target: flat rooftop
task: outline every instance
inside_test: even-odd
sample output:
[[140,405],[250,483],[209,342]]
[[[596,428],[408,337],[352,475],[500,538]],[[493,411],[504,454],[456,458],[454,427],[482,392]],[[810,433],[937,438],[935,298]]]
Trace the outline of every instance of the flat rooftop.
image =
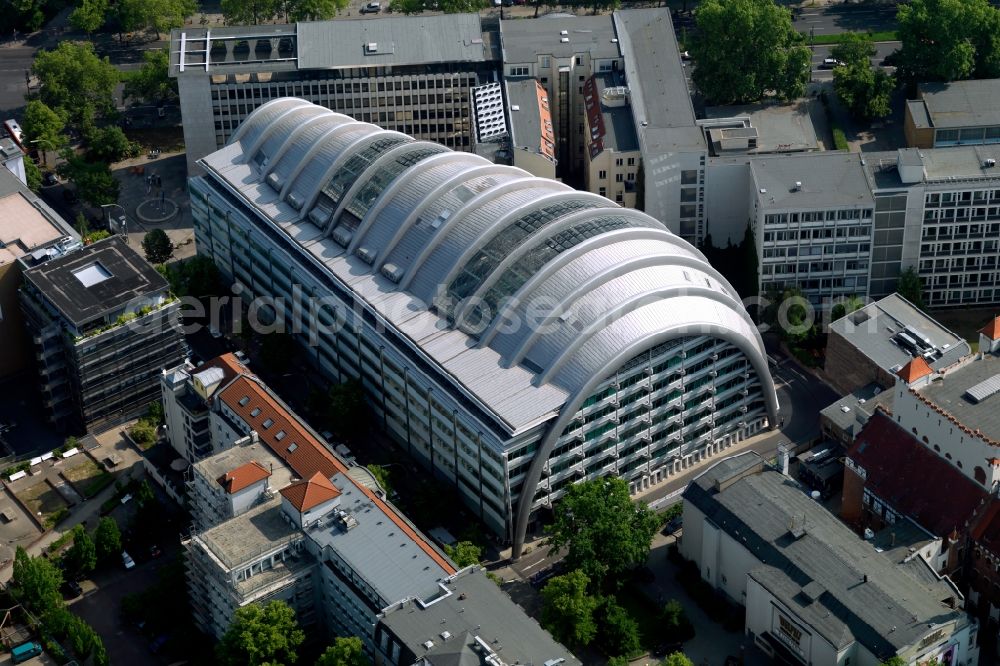
[[341,491],[339,509],[348,512],[356,519],[356,525],[344,531],[336,520],[324,518],[319,521],[321,525],[307,528],[306,533],[321,549],[330,548],[372,589],[388,604],[418,594],[432,594],[437,588],[438,581],[452,574],[455,569],[445,569],[423,549],[384,511],[380,503],[374,501],[356,485],[355,481],[341,472],[330,480]]
[[[813,210],[835,208],[873,208],[874,202],[860,154],[852,153],[816,152],[810,153],[751,157],[750,162],[751,172],[758,199],[764,209],[786,209]],[[796,187],[797,182],[801,183],[801,187]]]
[[[411,599],[388,608],[382,616],[382,623],[416,654],[418,661],[423,658],[435,666],[486,664],[487,652],[476,638],[480,639],[506,664],[534,664],[539,666],[557,660],[565,666],[576,666],[582,663],[566,648],[557,642],[502,591],[476,566],[459,572],[444,582],[447,592],[439,590],[435,597],[418,600]],[[434,644],[428,649],[423,646],[428,641]]]
[[923,83],[918,85],[918,100],[909,102],[911,110],[921,102],[926,110],[926,116],[921,116],[921,120],[936,129],[991,126],[1000,125],[1000,79],[986,79],[984,80],[969,80],[944,83]]
[[268,553],[281,549],[285,544],[305,538],[302,532],[283,516],[280,497],[276,495],[274,499],[254,507],[248,511],[209,529],[197,536],[211,553],[228,569],[235,569],[246,563],[254,561]]
[[534,19],[500,20],[500,35],[504,64],[535,63],[539,56],[546,55],[557,58],[564,58],[588,52],[593,59],[614,59],[619,57],[619,50],[612,18],[606,15],[596,16],[575,16],[571,14],[553,13]]
[[119,236],[113,236],[66,255],[48,261],[24,272],[25,279],[38,289],[69,322],[78,327],[112,313],[120,312],[127,306],[139,307],[141,298],[167,293],[167,281],[153,266],[132,249]]
[[555,160],[554,145],[554,135],[546,90],[533,78],[509,79],[505,81],[507,96],[507,115],[512,146],[518,148],[541,154],[553,161]]
[[880,406],[885,407],[891,410],[894,394],[893,390],[883,390],[877,383],[871,383],[843,397],[821,410],[820,414],[838,428],[846,432],[852,437],[856,436]]
[[944,327],[931,317],[914,306],[897,294],[892,294],[830,323],[830,331],[839,334],[882,369],[891,372],[909,362],[914,356],[911,349],[899,344],[899,334],[908,328],[916,333],[940,352],[940,356],[928,362],[932,369],[939,370],[952,364],[971,353],[971,349],[965,340]]
[[932,382],[918,391],[920,395],[950,414],[962,424],[974,431],[979,430],[984,436],[995,441],[1000,441],[1000,396],[993,395],[977,403],[972,402],[964,395],[968,389],[995,376],[1000,374],[1000,357],[993,354],[987,354],[980,358],[945,375],[944,380]]
[[725,107],[709,107],[705,109],[705,118],[715,120],[745,118],[753,128],[757,129],[757,148],[749,151],[751,154],[813,151],[819,149],[819,143],[811,117],[810,107],[818,102],[811,98],[788,104],[760,104]]
[[[592,131],[590,142],[592,157],[606,149],[618,152],[628,152],[637,151],[639,147],[634,121],[627,97],[623,100],[617,100],[627,89],[624,85],[624,77],[613,72],[597,73],[592,77],[593,85],[585,85],[585,102]],[[586,99],[586,93],[593,88],[594,100]],[[598,134],[592,134],[595,127]]]
[[[6,265],[40,248],[53,244],[60,239],[67,236],[77,238],[76,232],[13,174],[5,168],[0,168],[0,218],[3,222],[0,226],[0,265]],[[20,155],[20,150],[15,148]]]
[[[750,575],[839,650],[857,641],[876,655],[892,654],[921,640],[936,627],[956,620],[960,625],[965,617],[959,593],[945,581],[912,574],[908,566],[900,565],[859,537],[820,504],[812,500],[800,484],[772,469],[759,470],[759,456],[743,453],[734,463],[716,464],[696,479],[683,496],[724,532],[741,541],[757,560],[766,563],[751,570]],[[950,608],[944,601],[953,598],[960,608]]]
[[865,154],[866,167],[877,189],[905,188],[912,185],[901,181],[898,169],[900,160],[904,160],[902,166],[923,167],[919,183],[933,184],[938,183],[952,187],[955,181],[993,181],[1000,180],[1000,167],[987,165],[987,159],[993,159],[1000,165],[1000,145],[970,145],[927,149],[908,148],[897,151],[879,151]]
[[236,446],[204,459],[194,464],[194,469],[208,479],[210,483],[217,484],[218,479],[228,473],[250,462],[256,462],[272,472],[267,484],[275,490],[285,487],[292,482],[294,475],[281,459],[272,453],[269,447],[261,443],[248,442],[242,445]]

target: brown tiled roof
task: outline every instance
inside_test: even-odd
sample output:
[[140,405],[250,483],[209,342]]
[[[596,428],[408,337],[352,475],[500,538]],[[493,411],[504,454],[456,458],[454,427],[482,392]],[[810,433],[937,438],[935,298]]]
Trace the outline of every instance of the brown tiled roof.
[[910,434],[882,412],[876,412],[862,430],[848,452],[848,459],[865,470],[865,487],[897,511],[908,516],[938,537],[945,537],[972,519],[987,491]]
[[996,317],[983,328],[979,332],[983,334],[991,340],[995,340],[1000,339],[1000,317]]
[[317,472],[307,480],[296,482],[280,490],[281,494],[301,513],[306,512],[326,502],[338,497],[341,493],[328,478]]
[[[309,479],[318,473],[328,480],[339,473],[347,476],[347,467],[337,458],[273,397],[255,377],[244,375],[239,377],[217,394],[220,400],[253,429],[258,433],[260,440],[290,467],[300,478]],[[359,490],[373,502],[411,539],[429,556],[449,574],[455,572],[454,567],[422,538],[395,510],[369,489],[358,484]],[[267,428],[263,426],[270,418],[272,422]],[[279,440],[278,433],[284,433]]]
[[258,482],[271,476],[271,472],[256,461],[251,461],[243,465],[234,469],[219,477],[218,481],[223,487],[227,493],[232,494],[240,491]]
[[910,384],[928,375],[933,374],[933,370],[922,357],[918,356],[913,359],[899,370],[898,375],[906,382]]
[[215,367],[222,369],[224,373],[224,378],[221,385],[225,385],[238,376],[242,374],[250,374],[247,368],[241,364],[232,353],[226,353],[207,361],[195,368],[194,373],[198,373],[210,368]]

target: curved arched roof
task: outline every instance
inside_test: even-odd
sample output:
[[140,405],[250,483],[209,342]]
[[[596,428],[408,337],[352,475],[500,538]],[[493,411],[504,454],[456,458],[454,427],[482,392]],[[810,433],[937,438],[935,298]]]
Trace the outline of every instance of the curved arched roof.
[[271,187],[302,223],[308,223],[368,264],[385,288],[409,292],[480,346],[494,349],[504,367],[520,366],[532,372],[535,386],[551,383],[567,393],[570,402],[625,349],[641,349],[644,341],[702,332],[738,340],[759,373],[773,421],[775,408],[773,385],[766,371],[762,341],[735,291],[698,251],[648,215],[552,180],[540,179],[514,167],[493,164],[473,154],[457,152],[349,118],[301,100],[286,98],[269,102],[250,114],[233,137],[253,175]]

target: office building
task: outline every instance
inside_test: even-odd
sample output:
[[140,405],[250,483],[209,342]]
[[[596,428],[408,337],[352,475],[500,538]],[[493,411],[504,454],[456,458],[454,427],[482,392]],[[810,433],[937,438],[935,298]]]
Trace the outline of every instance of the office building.
[[695,479],[684,493],[684,531],[680,546],[682,554],[696,563],[703,579],[726,597],[746,608],[745,635],[776,661],[831,666],[846,664],[877,664],[897,655],[906,663],[927,663],[932,659],[951,664],[976,664],[979,656],[975,640],[979,624],[962,610],[964,598],[949,578],[938,575],[923,557],[878,548],[862,539],[808,495],[800,485],[777,470],[766,468],[757,453],[749,452],[719,462]]
[[[170,32],[170,75],[178,80],[189,174],[198,173],[197,160],[225,145],[243,121],[259,106],[276,98],[294,96],[381,126],[460,150],[469,150],[472,144],[470,88],[497,80],[495,48],[488,32],[484,34],[478,14],[449,14],[434,16],[382,16],[375,20],[339,20],[277,25],[203,28],[188,26]],[[297,124],[305,129],[318,112],[299,111]]]
[[[354,121],[332,112],[300,134],[292,111],[311,104],[287,98],[267,104],[244,123],[231,144],[201,161],[207,175],[190,183],[198,252],[214,259],[224,276],[239,283],[247,297],[276,297],[270,316],[288,323],[316,367],[333,379],[361,378],[384,428],[439,479],[450,483],[490,529],[520,547],[532,515],[555,500],[575,481],[611,474],[626,478],[636,492],[660,481],[695,458],[710,455],[776,422],[776,399],[759,336],[733,289],[699,252],[649,216],[555,182]],[[549,303],[540,320],[534,308]]]
[[969,344],[898,294],[894,293],[831,322],[828,331],[826,358],[824,370],[833,387],[843,393],[854,392],[873,382],[883,389],[890,389],[895,386],[898,372],[915,357],[919,356],[927,361],[932,369],[939,370],[955,364],[972,353]]
[[[188,498],[195,524],[183,541],[188,554],[190,594],[195,621],[212,636],[223,635],[238,607],[279,598],[295,609],[297,622],[313,636],[358,636],[374,662],[408,665],[422,658],[424,663],[446,665],[451,654],[479,655],[482,662],[495,664],[540,663],[552,660],[577,666],[580,662],[529,618],[477,567],[460,571],[385,499],[383,491],[365,468],[348,465],[314,436],[310,428],[244,369],[213,392],[212,403],[219,403],[233,429],[250,434],[227,442],[228,434],[212,429],[219,452],[195,463],[189,471]],[[221,357],[206,364],[211,368],[230,363],[232,358]]]
[[[23,258],[27,257],[29,262],[45,259],[82,247],[75,231],[21,182],[12,172],[0,168],[0,338],[5,342],[0,350],[0,377],[7,377],[30,368],[31,344],[18,303],[18,290],[22,282]],[[7,139],[0,142],[0,152],[4,143],[13,144]]]
[[881,408],[891,411],[892,405],[893,391],[884,389],[879,383],[872,382],[852,391],[820,411],[820,426],[823,439],[835,441],[846,451],[852,444],[873,415]]
[[917,85],[917,99],[907,101],[905,108],[904,130],[908,146],[915,148],[935,148],[960,145],[1000,144],[1000,79],[981,79],[936,83],[922,83]]
[[628,107],[628,88],[623,85],[623,76],[615,73],[604,73],[592,76],[584,83],[584,95],[586,110],[584,127],[588,142],[585,152],[585,186],[587,190],[614,200],[618,204],[631,208],[636,208],[637,182],[641,158],[631,111]]
[[20,298],[27,328],[32,336],[44,407],[51,422],[69,431],[101,429],[145,413],[149,403],[159,398],[159,379],[162,368],[176,366],[185,356],[186,346],[180,329],[178,300],[170,295],[167,280],[120,238],[115,236],[48,260],[24,271]]

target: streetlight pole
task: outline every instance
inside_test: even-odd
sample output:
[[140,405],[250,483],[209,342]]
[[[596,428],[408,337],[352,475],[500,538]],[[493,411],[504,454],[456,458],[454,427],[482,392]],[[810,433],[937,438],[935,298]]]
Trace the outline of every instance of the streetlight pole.
[[122,206],[116,203],[108,204],[101,205],[102,213],[103,211],[110,230],[111,216],[107,209],[116,208],[121,211],[121,217],[118,222],[120,226],[119,232],[124,236],[127,236],[127,212]]

